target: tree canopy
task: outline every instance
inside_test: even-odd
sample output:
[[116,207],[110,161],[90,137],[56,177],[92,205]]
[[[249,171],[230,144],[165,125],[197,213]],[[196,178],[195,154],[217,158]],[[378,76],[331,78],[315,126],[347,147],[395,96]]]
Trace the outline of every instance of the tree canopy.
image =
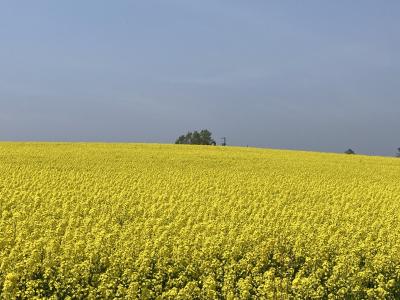
[[355,152],[351,149],[347,149],[349,150],[345,151],[345,154],[355,154]]
[[204,129],[199,132],[198,131],[190,132],[189,131],[186,135],[182,135],[174,142],[177,144],[183,144],[204,145],[216,145],[216,143],[212,137],[212,133],[208,130]]

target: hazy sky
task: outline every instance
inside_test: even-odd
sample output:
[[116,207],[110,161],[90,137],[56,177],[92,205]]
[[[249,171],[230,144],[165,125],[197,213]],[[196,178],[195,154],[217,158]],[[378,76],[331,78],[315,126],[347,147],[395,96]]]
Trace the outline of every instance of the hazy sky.
[[220,143],[220,137],[226,136],[229,144],[339,152],[351,147],[358,153],[392,155],[400,145],[400,0],[289,1],[181,0],[104,1],[96,0],[40,1],[0,0],[0,140],[130,141],[141,142],[173,142],[177,136],[189,130],[209,128]]

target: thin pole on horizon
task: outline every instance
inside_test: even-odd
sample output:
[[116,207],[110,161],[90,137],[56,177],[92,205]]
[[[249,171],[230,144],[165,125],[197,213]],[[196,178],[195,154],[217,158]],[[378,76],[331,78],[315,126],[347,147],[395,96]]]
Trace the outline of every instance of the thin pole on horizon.
[[226,137],[222,137],[221,139],[223,140],[222,144],[220,145],[225,146],[226,146]]

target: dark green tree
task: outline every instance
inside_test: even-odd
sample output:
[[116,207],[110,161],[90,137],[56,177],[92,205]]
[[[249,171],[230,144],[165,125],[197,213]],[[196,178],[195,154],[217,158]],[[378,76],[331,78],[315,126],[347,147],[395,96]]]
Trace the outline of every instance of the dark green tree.
[[343,153],[347,154],[355,154],[355,153],[352,149],[349,149]]
[[396,156],[400,158],[400,148],[396,149],[398,150],[398,152]]
[[185,144],[186,138],[186,136],[184,135],[180,135],[182,136],[179,136],[175,143],[178,144]]
[[216,144],[214,140],[212,138],[212,133],[209,131],[205,129],[203,129],[202,131],[201,129],[199,136],[200,134],[200,140],[202,144],[207,145],[214,145]]
[[203,144],[202,141],[200,133],[198,131],[194,131],[191,138],[191,144],[199,145]]
[[197,131],[192,132],[188,132],[186,135],[182,135],[178,137],[178,139],[174,142],[177,144],[183,144],[204,145],[217,145],[212,137],[212,133],[208,130],[204,129],[199,132]]

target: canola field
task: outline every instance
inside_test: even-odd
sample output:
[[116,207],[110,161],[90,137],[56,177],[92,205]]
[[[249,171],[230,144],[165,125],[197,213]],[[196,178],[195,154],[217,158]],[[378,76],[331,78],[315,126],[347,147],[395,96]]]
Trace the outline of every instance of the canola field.
[[58,143],[0,143],[0,298],[5,299],[257,299],[400,299],[400,159],[389,158],[231,147],[142,144]]

